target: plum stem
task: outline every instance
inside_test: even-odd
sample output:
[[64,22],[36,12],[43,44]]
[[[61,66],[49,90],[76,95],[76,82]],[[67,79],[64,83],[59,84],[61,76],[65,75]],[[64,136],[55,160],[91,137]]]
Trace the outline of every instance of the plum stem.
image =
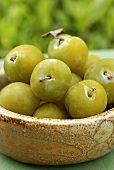
[[109,74],[109,73],[105,71],[104,73],[105,77],[106,75],[108,79],[110,80],[114,77],[113,76]]
[[15,61],[17,57],[15,56],[11,56],[10,59],[10,61],[14,62]]
[[39,78],[40,83],[41,82],[42,82],[46,80],[48,80],[52,78],[50,75],[45,76],[47,77]]
[[64,38],[60,37],[56,37],[56,39],[59,39],[59,46],[63,40],[64,42]]
[[88,92],[88,97],[92,97],[93,92],[97,89],[94,87],[92,87]]
[[50,36],[54,37],[55,39],[59,39],[59,46],[63,40],[64,42],[64,38],[63,37],[59,37],[57,36],[63,33],[64,33],[64,29],[62,28],[52,31],[50,31],[42,35],[43,38],[46,38]]

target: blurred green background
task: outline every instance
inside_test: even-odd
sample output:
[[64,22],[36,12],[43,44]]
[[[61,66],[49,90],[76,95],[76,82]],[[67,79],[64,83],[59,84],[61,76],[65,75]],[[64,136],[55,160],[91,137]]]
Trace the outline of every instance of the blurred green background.
[[57,29],[61,27],[65,29],[66,33],[69,34],[81,37],[87,44],[90,50],[95,49],[110,49],[114,48],[114,0],[0,0],[0,57],[4,57],[11,49],[18,45],[23,44],[30,44],[34,45],[40,49],[44,53],[48,52],[47,51],[48,44],[51,38],[45,39],[44,40],[41,35],[51,30]]

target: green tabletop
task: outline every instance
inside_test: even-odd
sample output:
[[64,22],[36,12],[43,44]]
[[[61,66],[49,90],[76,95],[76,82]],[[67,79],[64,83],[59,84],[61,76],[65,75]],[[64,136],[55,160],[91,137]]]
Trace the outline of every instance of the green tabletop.
[[[18,162],[0,153],[0,170],[42,170],[40,169],[45,170],[49,169],[52,170],[58,170],[56,169],[66,170],[70,169],[71,170],[103,170],[114,170],[114,150],[113,150],[106,155],[95,160],[88,162],[77,164],[72,165],[58,166],[42,166],[34,165],[24,164],[20,162]],[[93,53],[100,56],[101,58],[103,57],[105,58],[110,57],[110,58],[114,57],[114,50],[97,50],[93,51],[90,51],[90,53]],[[4,67],[3,66],[3,59],[0,59],[0,68]]]

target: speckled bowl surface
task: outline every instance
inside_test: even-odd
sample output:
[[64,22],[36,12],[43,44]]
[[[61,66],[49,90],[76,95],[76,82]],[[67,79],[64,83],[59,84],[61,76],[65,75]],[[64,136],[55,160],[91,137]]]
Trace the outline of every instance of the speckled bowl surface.
[[[105,112],[95,116],[87,118],[81,119],[67,119],[63,120],[55,119],[39,119],[32,117],[28,116],[24,116],[16,113],[11,112],[1,107],[0,108],[0,152],[16,160],[26,163],[41,165],[57,165],[74,164],[89,161],[97,158],[102,156],[106,154],[114,148],[114,110],[113,108]],[[0,70],[0,88],[1,88],[8,83],[7,78],[6,78],[3,70]]]

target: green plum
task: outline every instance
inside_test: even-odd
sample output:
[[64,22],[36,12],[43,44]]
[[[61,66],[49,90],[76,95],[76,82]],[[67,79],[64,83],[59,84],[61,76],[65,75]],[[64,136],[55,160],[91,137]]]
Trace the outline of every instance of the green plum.
[[74,84],[80,82],[78,81],[82,81],[82,78],[78,75],[74,73],[70,73],[72,74],[71,84],[70,82],[70,87],[74,85]]
[[88,56],[88,48],[85,42],[80,38],[75,36],[71,36],[63,34],[61,34],[59,35],[49,43],[48,50],[48,54],[49,58],[53,58],[58,59],[64,62],[68,65],[72,72],[77,73],[78,70],[86,63]]
[[34,94],[40,98],[41,100],[49,102],[54,102],[60,99],[64,96],[67,91],[69,87],[69,85],[71,81],[72,76],[71,75],[71,71],[67,65],[63,62],[59,60],[55,59],[47,59],[42,61],[41,61],[34,69],[32,73],[30,81],[31,89],[32,89]]
[[11,83],[12,82],[18,82],[16,81],[24,82],[29,84],[30,82],[30,77],[32,72],[34,68],[40,61],[44,60],[44,56],[40,50],[34,46],[25,44],[24,45],[20,45],[11,50],[7,55],[4,60],[4,69],[7,76]]
[[61,119],[66,119],[68,116],[66,111],[61,108],[59,108],[56,104],[52,103],[46,103],[41,105],[40,105],[36,111],[34,112],[33,117],[42,118],[46,118]]
[[108,104],[114,103],[114,59],[112,58],[103,58],[105,59],[101,59],[87,69],[86,73],[85,71],[84,79],[92,79],[99,82],[105,89],[107,93],[108,100]]
[[103,86],[99,83],[93,80],[83,80],[70,87],[65,96],[65,105],[66,109],[69,113],[72,118],[83,118],[91,116],[98,114],[99,114],[104,111],[107,105],[107,95],[105,90]]
[[88,58],[84,66],[78,71],[78,75],[83,79],[84,79],[84,75],[87,69],[92,65],[99,60],[100,60],[100,57],[94,54],[90,54],[89,53]]
[[39,105],[40,104],[40,100],[39,98],[35,96],[30,87],[31,86],[27,84],[22,82],[15,82],[13,83],[12,83],[6,86],[1,90],[0,95],[0,105],[6,109],[20,114],[25,115],[31,116]]

